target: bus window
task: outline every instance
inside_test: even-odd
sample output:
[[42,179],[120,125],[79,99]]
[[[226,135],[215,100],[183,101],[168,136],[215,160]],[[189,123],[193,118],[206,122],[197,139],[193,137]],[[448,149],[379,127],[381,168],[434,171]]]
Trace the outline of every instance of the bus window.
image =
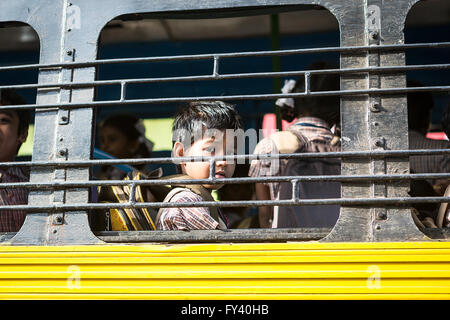
[[19,231],[22,226],[29,211],[27,210],[28,196],[32,190],[26,187],[18,187],[17,184],[23,184],[28,182],[30,178],[30,162],[32,158],[34,129],[34,110],[33,105],[35,104],[38,78],[38,69],[29,66],[37,66],[39,62],[39,54],[40,50],[39,39],[34,29],[30,26],[23,23],[15,22],[13,23],[3,24],[0,30],[1,45],[0,50],[0,119],[1,130],[0,137],[1,144],[0,179],[0,204],[9,208],[0,209],[1,218],[0,225],[3,240],[11,238],[14,233]]
[[[337,47],[340,41],[337,22],[330,12],[318,7],[312,10],[284,12],[274,15],[261,15],[208,19],[157,19],[127,20],[125,16],[116,18],[105,26],[100,36],[99,59],[128,59],[125,64],[101,64],[98,70],[99,81],[116,81],[116,85],[97,87],[97,100],[102,102],[113,101],[117,103],[97,108],[96,149],[102,149],[103,129],[109,122],[108,132],[113,126],[120,131],[120,125],[124,131],[136,131],[119,119],[129,119],[135,124],[138,120],[148,124],[145,133],[149,138],[156,129],[158,134],[154,136],[154,146],[165,145],[166,149],[157,149],[152,152],[152,159],[171,156],[172,140],[169,121],[183,104],[190,99],[203,100],[224,100],[235,105],[244,123],[245,139],[241,155],[250,155],[269,128],[264,128],[264,119],[273,113],[275,130],[282,118],[273,98],[264,95],[282,93],[281,89],[286,81],[294,78],[300,86],[307,70],[311,73],[311,91],[327,91],[327,88],[318,84],[320,76],[316,75],[314,68],[338,69],[339,54],[326,50],[309,53],[307,47]],[[259,208],[248,202],[256,199],[254,183],[234,184],[222,186],[214,195],[218,201],[241,201],[243,206],[222,207],[221,211],[228,217],[229,225],[236,229],[252,229],[255,234],[261,226],[258,217]],[[131,168],[104,166],[93,175],[94,179],[120,180],[127,174],[127,170],[138,170],[149,175],[154,169],[162,168],[162,179],[177,173],[174,164],[153,162],[146,165],[137,164]],[[98,210],[92,214],[94,222],[111,231],[117,231],[107,214],[118,215],[113,208],[98,221]],[[238,166],[234,178],[247,178],[251,161],[242,161]],[[334,85],[328,91],[339,90],[339,78],[336,73],[322,77],[333,77]],[[312,30],[308,22],[312,19],[319,19],[322,23]],[[332,99],[336,106],[336,116],[339,117],[339,96]],[[158,129],[156,121],[168,121],[164,130]],[[318,224],[316,234],[326,234],[326,228]],[[164,235],[153,232],[150,236],[165,240]],[[282,227],[291,229],[306,226],[292,224]],[[285,50],[280,54],[271,54],[270,50]],[[143,230],[135,225],[131,229],[125,228],[121,230]],[[108,152],[109,146],[103,143],[103,152]],[[142,242],[147,240],[142,232]],[[336,220],[327,227],[333,227]],[[328,102],[327,98],[317,98]],[[116,125],[111,123],[117,118]],[[119,80],[127,82],[121,85]],[[109,149],[109,154],[116,151]]]
[[[414,5],[408,14],[405,25],[405,42],[408,44],[429,43],[428,47],[412,49],[405,52],[407,65],[414,66],[420,66],[407,71],[407,85],[412,91],[407,94],[408,114],[408,124],[409,146],[411,150],[418,149],[444,149],[449,147],[448,141],[444,138],[441,120],[444,110],[450,102],[447,90],[442,92],[441,87],[448,86],[449,70],[444,66],[449,64],[450,51],[448,47],[442,47],[432,48],[432,44],[441,44],[449,41],[448,28],[448,19],[441,15],[439,6],[440,2],[420,2]],[[439,177],[440,174],[444,174],[450,171],[450,157],[445,154],[427,154],[423,155],[410,157],[410,173],[415,174],[421,174],[438,175],[436,178],[412,179],[409,193],[412,197],[436,197],[443,196],[450,180],[446,177]],[[438,217],[441,203],[418,203],[413,205],[413,211],[416,217],[416,223],[427,233],[431,229],[435,229],[444,225],[442,216]],[[433,21],[426,21],[429,16],[434,16]]]

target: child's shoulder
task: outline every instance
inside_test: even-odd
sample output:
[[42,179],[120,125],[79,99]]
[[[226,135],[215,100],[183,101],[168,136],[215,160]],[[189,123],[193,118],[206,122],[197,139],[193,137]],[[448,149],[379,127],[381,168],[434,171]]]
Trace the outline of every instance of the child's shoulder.
[[173,195],[172,195],[168,201],[171,202],[189,202],[193,201],[195,202],[204,200],[201,196],[191,190],[187,188],[176,188],[171,191]]

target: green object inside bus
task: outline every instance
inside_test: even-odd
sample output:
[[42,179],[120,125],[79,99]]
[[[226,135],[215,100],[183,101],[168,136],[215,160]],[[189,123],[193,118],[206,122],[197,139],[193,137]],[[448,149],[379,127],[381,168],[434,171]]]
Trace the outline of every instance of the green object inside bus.
[[[146,131],[146,137],[151,140],[154,144],[153,151],[167,151],[172,149],[172,139],[171,134],[173,118],[161,118],[159,119],[145,119],[143,120]],[[34,126],[32,123],[29,127],[29,131],[27,140],[22,145],[19,151],[18,155],[19,157],[26,156],[31,156],[32,152],[33,144],[34,130]]]

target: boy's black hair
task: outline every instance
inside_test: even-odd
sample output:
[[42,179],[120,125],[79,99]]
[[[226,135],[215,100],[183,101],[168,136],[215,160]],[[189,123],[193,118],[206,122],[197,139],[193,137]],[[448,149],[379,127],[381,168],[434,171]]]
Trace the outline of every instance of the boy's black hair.
[[[300,97],[294,98],[295,106],[295,112],[296,116],[311,116],[320,118],[326,121],[331,126],[340,123],[340,95],[334,95],[332,96]],[[340,91],[340,78],[339,74],[311,74],[310,79],[310,92],[327,91]],[[309,70],[339,69],[336,65],[323,61],[319,61],[311,64],[306,70]],[[296,92],[304,92],[305,88],[304,77],[300,77],[293,91]]]
[[[25,99],[14,90],[12,89],[4,89],[0,91],[0,105],[21,105],[26,104]],[[19,109],[15,110],[11,110],[18,115],[19,123],[18,130],[18,134],[20,135],[27,131],[30,123],[30,114],[29,110],[25,109]]]
[[189,103],[180,109],[174,118],[174,121],[172,129],[173,137],[172,136],[173,142],[182,142],[186,147],[186,135],[190,135],[190,146],[194,143],[195,138],[201,138],[203,134],[204,130],[212,129],[221,130],[231,129],[235,130],[242,129],[242,123],[241,119],[233,105],[220,101],[195,101]]

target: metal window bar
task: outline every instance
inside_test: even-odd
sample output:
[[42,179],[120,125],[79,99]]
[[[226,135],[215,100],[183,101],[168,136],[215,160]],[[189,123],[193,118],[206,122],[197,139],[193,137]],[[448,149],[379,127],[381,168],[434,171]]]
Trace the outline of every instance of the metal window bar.
[[112,107],[120,105],[141,104],[183,103],[192,101],[215,100],[229,101],[240,100],[272,100],[280,98],[290,98],[310,96],[335,96],[356,95],[371,94],[369,95],[398,94],[413,92],[433,91],[436,92],[446,92],[450,91],[450,86],[432,86],[430,87],[391,88],[381,89],[342,90],[338,91],[325,91],[305,93],[273,94],[240,95],[218,96],[207,96],[166,98],[144,99],[138,99],[119,101],[115,100],[96,102],[74,103],[45,104],[35,105],[26,105],[2,106],[0,110],[17,109],[33,109],[60,108],[68,109],[92,107]]
[[0,71],[8,71],[30,69],[76,68],[98,66],[108,64],[133,63],[159,62],[166,61],[189,60],[214,59],[247,57],[252,56],[280,56],[296,54],[331,53],[373,52],[384,51],[403,51],[409,49],[421,49],[426,48],[430,49],[445,48],[450,47],[450,42],[436,42],[434,43],[395,44],[391,45],[365,46],[353,46],[313,48],[302,49],[280,50],[266,51],[246,52],[224,53],[189,55],[168,56],[156,57],[131,58],[109,59],[105,59],[92,61],[78,62],[51,63],[47,64],[32,64],[0,67]]
[[[244,73],[234,74],[218,74],[215,68],[213,75],[188,76],[182,77],[148,78],[113,80],[102,80],[87,82],[76,82],[60,83],[38,84],[4,85],[0,86],[0,90],[5,89],[40,89],[57,87],[69,89],[88,87],[95,87],[111,85],[121,85],[121,97],[120,101],[124,100],[127,85],[132,84],[154,83],[167,82],[187,81],[210,80],[223,80],[230,79],[253,78],[280,77],[305,76],[305,83],[309,83],[310,76],[316,74],[347,74],[367,72],[376,73],[434,70],[445,70],[450,69],[450,64],[427,64],[425,65],[386,66],[375,67],[332,69],[321,70],[301,71],[267,72]],[[425,87],[418,89],[426,91],[425,88],[430,88],[432,91],[434,87]],[[306,89],[304,93],[310,93]]]
[[13,188],[42,189],[50,189],[57,188],[107,186],[146,186],[151,185],[182,184],[220,184],[265,183],[294,181],[321,182],[325,181],[340,182],[379,182],[388,181],[411,180],[434,179],[450,178],[450,173],[427,173],[425,174],[397,174],[391,175],[387,174],[383,175],[357,175],[347,176],[337,175],[315,176],[292,176],[266,177],[252,178],[254,177],[243,178],[199,179],[168,180],[164,179],[131,181],[125,180],[68,181],[35,183],[27,182],[17,182],[0,184],[0,189]]
[[[157,78],[110,80],[83,82],[16,85],[0,86],[0,89],[36,89],[60,87],[67,89],[71,88],[94,87],[105,85],[120,85],[120,96],[119,100],[95,102],[28,105],[2,106],[1,109],[40,109],[58,107],[69,109],[73,108],[113,106],[127,104],[162,103],[185,102],[195,100],[236,100],[240,99],[261,100],[266,100],[291,97],[290,98],[306,96],[335,96],[369,94],[375,95],[382,94],[392,94],[425,91],[450,91],[450,86],[441,86],[406,88],[388,88],[378,89],[329,91],[311,92],[308,85],[310,75],[317,74],[347,74],[368,72],[379,73],[425,70],[438,70],[450,69],[450,64],[413,65],[381,67],[349,68],[324,70],[273,72],[229,74],[219,74],[219,60],[225,58],[260,56],[271,56],[325,52],[340,52],[369,51],[398,50],[410,48],[443,48],[450,47],[450,42],[441,42],[443,43],[376,46],[340,47],[254,52],[175,56],[100,60],[89,62],[72,62],[57,64],[38,64],[19,66],[0,67],[0,71],[5,71],[40,68],[40,69],[57,67],[72,68],[86,66],[97,66],[103,64],[193,60],[214,59],[212,75]],[[301,76],[305,76],[305,89],[304,93],[243,95],[196,97],[184,97],[149,99],[126,99],[126,88],[128,84],[156,83],[182,81],[217,80],[244,78]]]
[[[134,181],[120,180],[114,181],[110,180],[82,181],[66,181],[46,183],[33,183],[29,182],[0,184],[0,188],[23,187],[33,189],[57,189],[75,187],[110,186],[114,185],[123,186],[127,185],[131,188],[128,203],[124,204],[58,204],[46,206],[30,206],[26,205],[0,206],[0,210],[24,210],[28,211],[49,210],[53,211],[64,210],[112,208],[149,207],[199,207],[216,206],[221,207],[279,205],[319,205],[330,204],[353,205],[394,205],[401,206],[416,203],[434,203],[450,201],[450,197],[419,197],[411,198],[407,197],[395,198],[322,199],[314,200],[303,200],[299,199],[298,191],[295,186],[300,181],[320,181],[353,182],[357,181],[366,182],[432,179],[450,178],[450,173],[400,174],[362,175],[354,175],[346,176],[342,175],[328,176],[286,176],[251,178],[215,178],[215,161],[223,160],[228,161],[240,159],[282,159],[305,158],[325,158],[343,156],[354,158],[355,154],[343,152],[330,152],[316,154],[300,153],[272,155],[238,155],[203,157],[182,157],[177,159],[181,161],[208,161],[210,165],[209,179],[191,179],[175,180],[159,179]],[[192,184],[225,184],[238,183],[281,182],[292,181],[294,190],[292,200],[274,201],[222,201],[218,203],[205,202],[191,203],[163,203],[159,202],[143,203],[135,203],[136,185]],[[418,154],[450,154],[450,149],[432,150],[400,150],[365,152],[355,153],[360,157],[369,155],[384,156]],[[81,162],[85,165],[91,166],[96,164],[127,163],[135,159],[124,159],[120,160],[88,160]],[[139,163],[146,162],[173,162],[172,157],[153,159],[140,159]],[[37,165],[32,162],[13,162],[18,165]],[[2,166],[12,165],[12,163],[3,163]],[[81,163],[72,163],[75,167]],[[51,163],[40,163],[47,166]],[[60,162],[53,165],[61,164],[68,165]]]
[[[450,149],[418,149],[416,150],[391,150],[359,151],[330,152],[316,153],[294,153],[270,155],[271,154],[252,154],[238,155],[216,156],[205,156],[199,157],[193,156],[176,158],[180,161],[196,161],[225,160],[232,161],[230,160],[242,161],[272,159],[285,159],[332,158],[380,158],[391,157],[412,156],[435,155],[441,155],[450,154]],[[86,160],[50,161],[13,162],[6,162],[0,163],[0,167],[20,166],[27,167],[86,167],[98,165],[108,165],[127,164],[132,165],[162,163],[173,163],[173,157],[158,157],[160,158],[118,159],[106,159]]]

